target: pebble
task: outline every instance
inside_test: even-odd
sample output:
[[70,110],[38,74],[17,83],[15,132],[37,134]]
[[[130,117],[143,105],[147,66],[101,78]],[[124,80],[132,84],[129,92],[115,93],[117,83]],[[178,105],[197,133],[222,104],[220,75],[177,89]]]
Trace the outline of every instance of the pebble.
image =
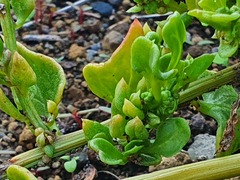
[[108,2],[114,6],[119,6],[122,2],[122,0],[108,0]]
[[87,52],[87,56],[86,57],[88,61],[92,61],[97,54],[98,54],[98,51],[92,50],[93,49],[88,49]]
[[70,47],[68,56],[70,60],[71,59],[76,59],[78,57],[85,57],[86,55],[86,51],[84,47],[80,46],[79,46],[76,44],[72,44]]
[[216,137],[212,135],[206,134],[200,134],[194,137],[194,141],[190,146],[188,150],[189,155],[192,160],[207,159],[212,159],[214,156],[216,151],[215,147]]
[[17,126],[18,126],[18,122],[14,121],[13,121],[9,123],[8,127],[8,131],[12,131],[16,130]]
[[113,8],[109,3],[104,2],[100,1],[95,1],[97,2],[92,2],[91,5],[92,9],[97,12],[101,14],[103,16],[108,17],[113,14],[114,9]]
[[19,137],[19,144],[23,145],[24,144],[27,142],[31,142],[34,141],[35,137],[32,133],[31,130],[26,127],[25,127]]
[[120,45],[124,37],[122,34],[116,31],[110,31],[110,32],[106,34],[102,42],[102,46],[104,48],[102,49],[109,50],[112,52]]
[[18,153],[18,154],[23,152],[23,147],[20,145],[18,145],[15,149],[16,153]]
[[54,169],[58,169],[56,168],[60,167],[61,163],[58,161],[52,163],[52,168]]

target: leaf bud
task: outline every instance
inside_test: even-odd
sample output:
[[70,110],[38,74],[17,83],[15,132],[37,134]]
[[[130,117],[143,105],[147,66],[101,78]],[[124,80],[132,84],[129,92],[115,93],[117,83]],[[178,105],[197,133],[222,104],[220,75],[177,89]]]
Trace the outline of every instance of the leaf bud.
[[136,107],[141,108],[142,108],[142,104],[140,96],[140,89],[138,92],[134,93],[131,94],[129,99]]
[[54,146],[49,144],[49,145],[44,146],[43,149],[44,153],[49,157],[52,158],[54,154]]
[[44,130],[43,129],[39,127],[40,128],[36,128],[34,134],[36,135],[34,136],[39,136],[40,134],[44,132]]
[[123,109],[123,113],[127,116],[133,118],[135,118],[137,115],[140,119],[144,119],[144,115],[143,111],[135,106],[132,102],[127,99],[125,99],[124,102]]
[[43,147],[44,146],[46,142],[45,139],[44,132],[43,132],[36,137],[36,142],[38,147]]
[[111,120],[109,126],[109,131],[110,133],[113,138],[120,138],[124,135],[125,131],[125,126],[127,122],[125,118],[119,114],[116,115],[111,118]]

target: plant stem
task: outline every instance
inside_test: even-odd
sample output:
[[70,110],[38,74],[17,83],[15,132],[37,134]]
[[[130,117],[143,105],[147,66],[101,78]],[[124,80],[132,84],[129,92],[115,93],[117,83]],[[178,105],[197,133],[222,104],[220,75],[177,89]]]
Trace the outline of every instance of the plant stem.
[[238,63],[218,72],[212,75],[205,78],[200,79],[190,84],[188,88],[180,93],[180,101],[178,102],[183,103],[189,101],[203,94],[204,93],[219,87],[226,84],[233,82],[237,79],[240,74],[240,63]]
[[11,15],[10,6],[9,0],[0,0],[0,2],[3,6],[1,10],[0,11],[0,21],[5,42],[6,46],[6,48],[10,50],[11,54],[12,53],[17,49],[16,41],[16,37],[14,25]]
[[148,180],[170,180],[174,179],[181,180],[190,180],[195,179],[193,180],[216,179],[223,179],[228,178],[235,177],[240,175],[240,154],[236,154],[236,155],[227,156],[219,158],[203,161],[192,164],[189,164],[171,168],[154,172],[147,174],[132,177],[124,179],[125,180],[137,180],[141,179]]
[[[56,157],[62,155],[71,150],[75,148],[77,148],[85,144],[86,144],[86,140],[84,134],[82,130],[81,130],[70,133],[66,135],[59,136],[54,143],[55,152],[54,153],[54,157]],[[44,154],[44,153],[40,147],[33,149],[26,152],[18,155],[10,159],[9,162],[14,164],[27,167],[31,167],[31,166],[36,164],[41,159]],[[109,120],[107,120],[102,123],[104,124],[108,124],[109,122]]]

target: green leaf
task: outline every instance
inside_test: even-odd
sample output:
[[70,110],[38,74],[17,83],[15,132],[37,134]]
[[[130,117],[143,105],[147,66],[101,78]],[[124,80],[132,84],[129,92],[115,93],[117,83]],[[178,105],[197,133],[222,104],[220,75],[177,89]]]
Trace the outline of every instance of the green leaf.
[[229,58],[227,57],[223,57],[218,54],[220,53],[217,53],[213,61],[214,63],[219,64],[226,66],[230,65],[229,64]]
[[77,166],[77,161],[75,159],[71,159],[71,160],[64,163],[64,167],[67,172],[71,173],[75,171]]
[[47,100],[51,100],[55,102],[57,105],[60,103],[62,96],[63,91],[66,83],[66,80],[64,72],[61,66],[53,59],[49,57],[39,53],[35,53],[35,52],[29,50],[21,44],[17,42],[17,50],[20,55],[26,60],[31,67],[35,74],[36,75],[37,83],[30,87],[29,88],[29,93],[31,100],[33,103],[39,115],[48,116],[47,104]]
[[201,21],[201,22],[209,25],[213,27],[218,30],[231,30],[232,26],[232,22],[240,18],[240,14],[236,12],[237,13],[228,14],[218,13],[210,11],[207,11],[196,9],[193,10],[189,11],[188,14],[195,17]]
[[[119,113],[122,113],[122,108],[124,103],[124,99],[129,97],[130,96],[130,92],[129,87],[125,80],[122,78],[118,83],[115,90],[114,99],[113,98],[115,108],[117,109]],[[116,114],[111,114],[114,115]]]
[[162,159],[162,157],[159,153],[147,154],[142,153],[142,154],[139,155],[139,161],[137,162],[139,165],[146,166],[156,165],[160,163]]
[[109,126],[109,131],[110,133],[113,138],[120,138],[124,135],[125,131],[125,126],[127,122],[127,120],[122,116],[118,114],[114,116],[111,119]]
[[12,103],[4,93],[0,87],[0,108],[1,110],[15,119],[20,120],[18,121],[26,122],[27,118],[19,112],[19,111]]
[[190,63],[189,65],[184,71],[186,75],[188,80],[186,81],[191,82],[195,80],[209,67],[212,63],[215,56],[216,55],[210,54],[205,54],[203,55],[192,60],[192,62],[190,59]]
[[105,138],[109,141],[112,142],[112,138],[109,132],[109,128],[96,121],[92,121],[87,119],[83,119],[83,131],[85,136],[88,141],[94,138],[97,134],[101,133],[105,134]]
[[100,154],[99,155],[99,156],[101,160],[102,161],[110,165],[123,165],[127,163],[128,161],[127,156],[125,156],[115,147],[108,141],[104,139],[100,138],[97,138],[90,140],[88,143],[90,147],[91,148]]
[[29,170],[24,167],[22,167],[18,165],[10,165],[7,169],[7,175],[9,180],[37,180],[37,179]]
[[11,5],[17,18],[16,25],[16,29],[20,28],[25,22],[31,14],[35,7],[35,1],[33,0],[20,0],[22,1],[16,0],[11,0]]
[[11,82],[13,86],[15,86],[20,90],[22,94],[27,94],[28,92],[28,88],[29,88],[37,83],[37,80],[36,75],[32,68],[26,60],[26,59],[21,56],[18,52],[15,52],[13,55],[9,65],[9,77]]
[[143,8],[140,6],[134,6],[132,7],[125,12],[129,13],[136,13],[141,12]]
[[238,95],[232,86],[223,86],[218,89],[212,92],[209,92],[202,95],[203,99],[204,100],[198,101],[198,102],[200,106],[199,109],[200,112],[207,115],[212,117],[216,120],[218,124],[218,128],[216,138],[216,145],[218,146],[223,136],[223,133],[226,126],[226,123],[230,116],[230,113],[232,105],[237,99]]
[[89,87],[93,93],[109,102],[113,101],[116,86],[119,81],[123,78],[128,83],[130,79],[132,71],[130,62],[131,54],[131,47],[134,40],[138,37],[144,35],[143,31],[142,26],[139,21],[135,19],[131,26],[127,35],[121,44],[113,54],[107,62],[98,64],[91,63],[84,67],[83,74],[87,82]]
[[143,151],[144,154],[154,154],[152,153],[160,154],[166,157],[170,157],[179,152],[184,146],[188,141],[190,138],[190,129],[188,124],[186,120],[182,118],[171,118],[167,119],[162,123],[160,125],[157,129],[155,142],[149,147],[145,147]]
[[226,0],[200,0],[198,4],[202,9],[209,11],[215,11],[220,8],[226,7]]
[[224,58],[232,57],[236,52],[238,49],[238,42],[234,42],[230,43],[224,40],[220,40],[220,44],[218,50],[219,55]]
[[170,63],[168,67],[168,70],[170,70],[174,69],[177,65],[182,55],[182,46],[186,39],[186,31],[185,26],[183,22],[179,13],[177,12],[176,11],[173,15],[169,16],[167,21],[162,30],[163,36],[164,41],[170,49],[172,53],[171,59]]
[[136,118],[132,119],[126,124],[125,129],[126,134],[130,137],[130,140],[137,139],[143,140],[148,138],[149,134],[147,130],[140,119],[138,117],[134,117]]

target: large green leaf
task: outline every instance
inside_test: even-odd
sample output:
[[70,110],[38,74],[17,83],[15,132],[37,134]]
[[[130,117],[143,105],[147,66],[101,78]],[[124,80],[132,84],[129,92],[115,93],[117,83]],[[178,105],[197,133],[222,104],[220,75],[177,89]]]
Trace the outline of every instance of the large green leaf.
[[130,28],[127,35],[121,44],[117,49],[112,55],[110,59],[107,62],[98,64],[92,63],[85,66],[83,70],[83,74],[87,82],[89,87],[93,93],[109,102],[113,101],[116,86],[119,81],[123,78],[129,84],[131,73],[131,66],[130,62],[131,54],[131,47],[134,40],[138,37],[144,35],[143,31],[142,26],[139,21],[135,19]]
[[29,170],[24,167],[23,167],[16,165],[10,165],[7,170],[7,175],[9,180],[37,180],[37,179]]
[[158,146],[160,154],[166,157],[170,157],[182,150],[182,149],[186,144],[190,138],[190,129],[188,124],[186,120],[182,118],[171,118],[169,119],[168,119],[164,122],[158,127],[156,136],[156,140],[153,146]]
[[31,67],[35,74],[37,79],[37,83],[29,88],[29,94],[32,101],[39,115],[43,115],[47,116],[48,115],[47,104],[47,100],[51,100],[55,102],[57,104],[59,104],[61,100],[66,81],[64,72],[61,66],[53,59],[49,57],[42,54],[31,51],[18,42],[17,44],[17,50],[20,55],[26,60]]
[[142,151],[143,154],[149,154],[149,155],[153,154],[157,154],[160,156],[170,157],[179,152],[184,146],[188,141],[190,138],[190,129],[188,124],[186,120],[182,118],[170,118],[165,121],[161,123],[157,130],[156,134],[156,138],[155,142],[148,147],[148,146],[144,147]]
[[216,120],[218,124],[218,128],[217,132],[216,141],[217,149],[218,147],[221,139],[222,139],[227,120],[229,119],[232,105],[237,99],[238,95],[232,86],[222,86],[222,87],[212,92],[209,92],[202,95],[203,99],[203,100],[197,102],[200,104],[199,111],[207,115],[212,117]]

